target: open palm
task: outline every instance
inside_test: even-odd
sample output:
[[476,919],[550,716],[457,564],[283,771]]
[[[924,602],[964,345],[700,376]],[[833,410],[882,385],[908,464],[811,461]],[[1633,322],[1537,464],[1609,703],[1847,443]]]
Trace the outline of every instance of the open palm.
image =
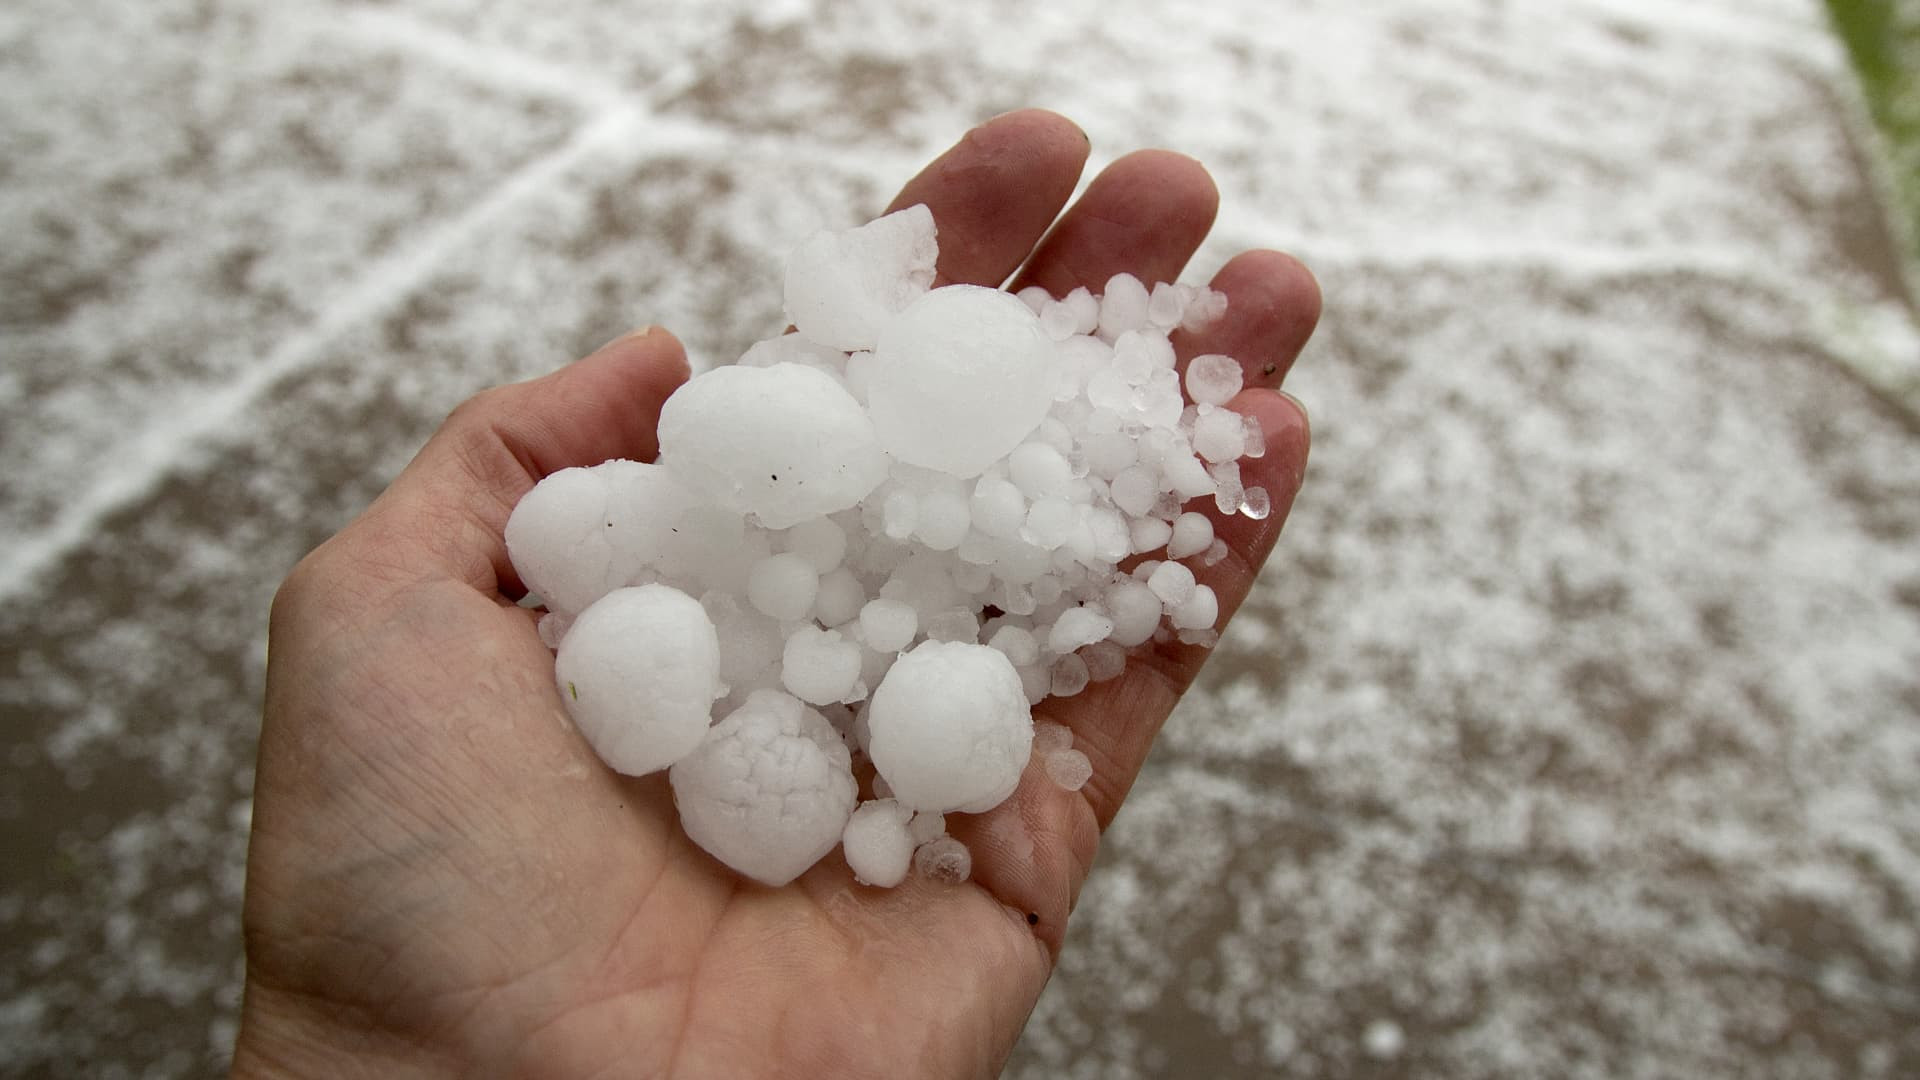
[[[860,887],[836,853],[783,889],[740,879],[693,845],[678,828],[664,774],[634,780],[608,771],[569,722],[501,540],[511,506],[546,473],[616,457],[651,460],[659,405],[687,375],[685,357],[671,334],[655,330],[625,338],[545,379],[484,392],[461,407],[373,507],[296,567],[276,600],[246,899],[247,993],[235,1074],[634,1076],[980,1076],[998,1071],[1043,987],[1098,840],[1206,651],[1176,644],[1136,649],[1124,676],[1035,711],[1069,726],[1096,769],[1084,791],[1060,791],[1034,765],[1010,801],[984,816],[948,818],[973,853],[973,880],[957,888],[912,878],[894,891]],[[1149,281],[1174,279],[1210,228],[1217,197],[1204,169],[1182,156],[1148,150],[1116,160],[1062,216],[1088,154],[1084,135],[1060,117],[1030,110],[980,126],[908,184],[893,205],[928,204],[940,230],[940,282],[1040,284],[1056,295],[1127,270]],[[1213,282],[1231,298],[1227,319],[1200,335],[1175,335],[1180,358],[1220,351],[1242,360],[1249,387],[1233,405],[1261,418],[1270,451],[1245,467],[1274,497],[1271,518],[1215,520],[1230,557],[1199,574],[1232,612],[1273,543],[1304,469],[1308,430],[1299,406],[1273,391],[1313,328],[1320,302],[1311,276],[1285,255],[1252,251],[1230,261]]]

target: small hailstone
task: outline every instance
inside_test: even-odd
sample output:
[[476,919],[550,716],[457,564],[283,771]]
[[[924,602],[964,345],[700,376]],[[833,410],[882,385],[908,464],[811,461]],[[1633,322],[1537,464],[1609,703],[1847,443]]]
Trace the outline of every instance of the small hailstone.
[[1032,730],[1030,711],[1017,670],[1000,651],[977,644],[925,642],[903,655],[872,694],[866,716],[870,734],[869,754],[878,772],[887,778],[901,802],[918,810],[980,812],[1001,803],[1013,790],[1030,753]]
[[1133,274],[1121,273],[1109,278],[1099,302],[1099,331],[1101,337],[1111,340],[1128,331],[1139,329],[1146,322],[1149,297],[1145,286]]
[[1023,695],[1030,706],[1039,704],[1052,692],[1053,678],[1051,667],[1037,663],[1019,667],[1017,671],[1021,684]]
[[1048,636],[1047,647],[1053,653],[1063,656],[1087,645],[1104,640],[1112,634],[1114,627],[1113,619],[1090,607],[1076,607],[1063,612],[1055,622]]
[[1197,416],[1191,442],[1196,453],[1210,464],[1232,461],[1242,456],[1246,444],[1241,414],[1222,408],[1209,408]]
[[1213,567],[1225,559],[1229,553],[1229,549],[1224,541],[1216,537],[1199,561],[1202,567]]
[[1181,287],[1171,283],[1162,282],[1156,284],[1151,291],[1147,311],[1148,323],[1157,330],[1164,332],[1178,326],[1184,312],[1185,298],[1181,293]]
[[1172,608],[1186,602],[1195,592],[1195,580],[1192,571],[1182,564],[1174,561],[1166,561],[1156,567],[1147,581],[1148,588],[1165,604]]
[[1046,304],[1052,301],[1052,297],[1043,286],[1031,285],[1018,290],[1015,296],[1028,306],[1030,310],[1039,313]]
[[830,518],[822,517],[797,523],[787,530],[783,538],[784,550],[801,556],[819,573],[824,574],[840,566],[846,554],[848,543],[845,530]]
[[832,376],[805,364],[781,363],[766,368],[716,367],[684,383],[663,405],[659,423],[660,465],[685,485],[726,508],[755,515],[767,528],[783,528],[856,505],[886,478],[886,460],[866,411]]
[[978,618],[969,607],[963,606],[948,609],[938,613],[928,620],[925,629],[926,637],[931,641],[975,643],[979,632]]
[[1158,550],[1168,544],[1173,531],[1172,524],[1156,518],[1135,518],[1130,528],[1130,553],[1144,553]]
[[908,825],[909,834],[916,848],[946,834],[946,822],[943,814],[922,811],[913,814]]
[[1161,463],[1167,485],[1179,499],[1189,499],[1214,493],[1217,487],[1216,479],[1207,470],[1204,464],[1190,452],[1180,450],[1171,454]]
[[884,532],[891,539],[905,541],[913,535],[918,525],[919,499],[913,491],[902,488],[889,491],[882,503],[882,519]]
[[1074,333],[1082,335],[1091,335],[1097,328],[1101,306],[1100,300],[1093,295],[1085,286],[1078,286],[1061,299],[1073,312],[1075,316]]
[[1044,768],[1049,778],[1059,787],[1068,791],[1079,791],[1090,780],[1093,770],[1090,761],[1082,751],[1068,748],[1048,753],[1043,760]]
[[989,474],[981,477],[974,487],[970,501],[971,524],[987,536],[1004,538],[1017,535],[1025,523],[1028,511],[1026,499],[1017,486],[1005,479]]
[[1052,550],[1066,544],[1071,535],[1075,524],[1075,515],[1072,505],[1062,498],[1048,497],[1036,501],[1029,510],[1026,522],[1020,535],[1031,543],[1045,550]]
[[1087,462],[1091,473],[1110,482],[1123,470],[1136,463],[1137,457],[1137,448],[1133,439],[1123,433],[1116,432],[1088,438],[1083,444]]
[[1207,354],[1194,358],[1188,365],[1185,381],[1188,395],[1195,404],[1223,406],[1242,390],[1244,376],[1240,364],[1230,357],[1218,354]]
[[814,617],[825,627],[837,627],[857,617],[867,600],[864,588],[856,574],[840,566],[819,578],[813,610]]
[[1035,664],[1039,658],[1039,646],[1032,633],[1023,627],[1015,626],[1002,626],[994,631],[987,644],[1003,653],[1017,667]]
[[1263,520],[1271,514],[1271,500],[1266,488],[1255,486],[1246,488],[1239,511],[1254,520]]
[[1059,450],[1044,442],[1027,442],[1014,449],[1008,459],[1009,478],[1020,491],[1030,498],[1059,495],[1064,492],[1072,478],[1069,463]]
[[537,631],[542,642],[548,649],[557,649],[571,625],[572,617],[556,612],[549,611],[538,620]]
[[881,598],[867,601],[859,615],[859,624],[869,647],[883,654],[902,651],[911,643],[919,628],[917,613],[911,605],[895,600]]
[[574,621],[557,653],[555,672],[563,702],[578,729],[608,766],[628,775],[644,775],[669,766],[694,750],[708,731],[713,701],[719,694],[720,648],[713,625],[698,602],[674,588],[656,584],[614,590],[587,608]]
[[1167,553],[1170,559],[1182,559],[1205,552],[1213,541],[1214,533],[1211,521],[1205,515],[1195,512],[1186,512],[1175,519],[1170,528],[1170,539],[1166,542]]
[[1200,288],[1189,300],[1182,318],[1181,327],[1190,332],[1204,330],[1225,314],[1228,306],[1228,298],[1224,293],[1208,288]]
[[1067,654],[1059,658],[1052,667],[1050,691],[1053,696],[1062,698],[1075,696],[1084,690],[1090,682],[1090,675],[1085,661],[1076,654]]
[[789,321],[811,340],[846,351],[872,349],[884,322],[925,293],[934,279],[937,250],[935,221],[925,204],[918,204],[850,230],[817,233],[801,243],[788,260],[785,278],[785,305]]
[[544,478],[518,502],[505,527],[505,541],[514,567],[528,589],[539,594],[552,611],[576,614],[613,589],[639,583],[638,576],[671,544],[673,524],[691,497],[664,468],[632,461],[615,460],[592,466],[563,469]]
[[956,491],[933,490],[919,498],[912,535],[918,542],[935,551],[949,551],[957,548],[964,539],[972,523],[969,500]]
[[842,837],[843,853],[857,881],[863,884],[884,888],[894,887],[904,880],[910,868],[916,843],[908,826],[914,813],[889,797],[862,803],[848,819]]
[[971,856],[966,846],[953,837],[943,835],[924,844],[915,851],[913,859],[914,866],[921,876],[938,883],[957,885],[966,882],[971,874]]
[[1064,302],[1048,301],[1037,312],[1042,330],[1050,340],[1058,342],[1066,340],[1075,333],[1077,318],[1073,308]]
[[816,599],[819,578],[812,565],[802,556],[792,553],[782,553],[762,559],[753,567],[748,584],[748,600],[755,608],[770,617],[786,622],[802,619],[810,613]]
[[787,694],[762,689],[713,727],[697,750],[678,761],[668,773],[683,829],[694,842],[736,871],[770,886],[784,886],[839,844],[857,797],[848,748],[826,718]]
[[1048,720],[1037,720],[1034,725],[1034,755],[1043,757],[1052,753],[1070,748],[1073,742],[1071,729],[1060,723]]
[[827,705],[846,700],[859,680],[861,664],[860,646],[834,631],[803,626],[792,633],[786,640],[782,656],[781,684],[797,698],[811,705]]
[[1097,683],[1111,680],[1124,672],[1126,657],[1124,648],[1110,640],[1095,643],[1080,650],[1080,654],[1087,667],[1090,681]]
[[714,625],[719,644],[719,676],[724,683],[735,689],[756,689],[770,684],[778,677],[775,668],[781,658],[784,640],[778,622],[750,606],[743,604],[732,593],[716,590],[703,595],[700,599],[703,608]]
[[1113,478],[1110,488],[1110,496],[1116,506],[1125,513],[1136,517],[1147,514],[1153,507],[1159,488],[1158,479],[1150,469],[1136,465],[1123,470]]
[[1128,580],[1109,587],[1103,595],[1103,603],[1114,623],[1114,629],[1109,640],[1124,648],[1138,646],[1150,640],[1159,624],[1163,611],[1163,601],[1144,583]]
[[[1205,585],[1196,585],[1186,599],[1173,606],[1169,617],[1174,628],[1182,630],[1200,630],[1212,628],[1218,619],[1218,602],[1214,590]],[[1175,563],[1168,563],[1169,567],[1180,565]]]
[[868,385],[868,409],[880,446],[899,460],[964,478],[974,477],[1018,446],[1041,422],[1052,403],[1050,367],[1054,346],[1040,330],[1038,318],[1013,296],[980,286],[955,285],[924,294],[882,326],[875,351],[878,363]]
[[1263,458],[1266,452],[1265,435],[1263,427],[1257,416],[1250,414],[1242,416],[1243,434],[1242,456],[1249,459]]

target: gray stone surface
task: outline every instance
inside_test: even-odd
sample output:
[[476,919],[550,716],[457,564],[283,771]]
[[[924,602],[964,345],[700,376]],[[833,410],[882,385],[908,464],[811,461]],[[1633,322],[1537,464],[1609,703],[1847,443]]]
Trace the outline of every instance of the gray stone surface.
[[1186,149],[1215,169],[1226,203],[1196,276],[1245,245],[1290,246],[1322,275],[1328,314],[1292,385],[1316,416],[1310,481],[1274,563],[1107,838],[1061,966],[1008,1070],[1011,1076],[1909,1076],[1920,1062],[1920,426],[1894,402],[1920,383],[1920,332],[1847,122],[1857,106],[1816,5],[1802,0],[1145,4],[884,3],[588,4],[502,0],[23,2],[0,14],[0,723],[0,1072],[24,1075],[199,1075],[225,1059],[239,990],[237,919],[268,598],[290,564],[367,502],[457,400],[484,384],[541,372],[639,323],[673,326],[704,363],[725,359],[778,322],[777,257],[807,230],[869,216],[908,172],[972,121],[1023,103],[1061,108],[1089,129],[1099,161],[1146,143]]

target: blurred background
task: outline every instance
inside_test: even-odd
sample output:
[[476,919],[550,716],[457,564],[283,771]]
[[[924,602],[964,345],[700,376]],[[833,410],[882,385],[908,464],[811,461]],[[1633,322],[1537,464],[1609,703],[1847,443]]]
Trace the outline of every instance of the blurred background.
[[290,565],[369,501],[455,403],[483,385],[544,372],[636,325],[665,323],[708,365],[779,326],[778,260],[807,231],[867,219],[922,162],[985,116],[1026,104],[1066,111],[1091,133],[1097,165],[1143,144],[1180,148],[1210,165],[1224,193],[1220,225],[1189,279],[1245,246],[1287,247],[1321,275],[1327,315],[1290,385],[1316,417],[1312,468],[1280,550],[1108,836],[1059,970],[1009,1068],[1009,1076],[1920,1076],[1920,336],[1914,306],[1920,16],[1905,0],[1387,0],[990,2],[483,0],[12,0],[0,12],[0,1074],[198,1076],[224,1066],[241,989],[238,916],[269,597]]

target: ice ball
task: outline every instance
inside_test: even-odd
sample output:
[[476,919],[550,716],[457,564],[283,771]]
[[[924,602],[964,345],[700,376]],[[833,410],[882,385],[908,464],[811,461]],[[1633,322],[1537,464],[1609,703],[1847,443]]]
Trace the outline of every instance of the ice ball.
[[636,583],[643,572],[672,542],[671,526],[692,497],[663,468],[629,460],[612,460],[598,465],[564,469],[546,476],[518,501],[504,530],[509,556],[523,583],[554,611],[576,615],[611,590]]
[[1030,710],[1018,671],[1000,650],[977,644],[929,641],[914,648],[895,662],[873,694],[867,713],[870,757],[902,803],[917,810],[981,812],[999,804],[1013,791],[1030,754],[1033,731]]
[[888,798],[869,801],[860,805],[849,819],[843,832],[842,843],[844,855],[858,882],[889,889],[904,880],[910,868],[915,846],[910,824],[916,814],[893,799]]
[[789,256],[785,278],[786,314],[798,331],[813,341],[847,352],[873,348],[880,329],[889,317],[926,292],[934,279],[937,254],[936,225],[927,206],[918,204],[850,230],[820,232],[807,239]]
[[787,694],[761,689],[714,727],[696,751],[672,766],[669,777],[683,829],[694,842],[734,870],[772,887],[787,884],[838,845],[857,800],[847,745],[824,716]]
[[714,625],[698,601],[669,586],[654,584],[614,590],[590,606],[575,620],[559,647],[555,671],[564,704],[578,729],[608,766],[628,775],[642,775],[666,768],[694,751],[708,731],[713,701],[719,694],[720,649]]

